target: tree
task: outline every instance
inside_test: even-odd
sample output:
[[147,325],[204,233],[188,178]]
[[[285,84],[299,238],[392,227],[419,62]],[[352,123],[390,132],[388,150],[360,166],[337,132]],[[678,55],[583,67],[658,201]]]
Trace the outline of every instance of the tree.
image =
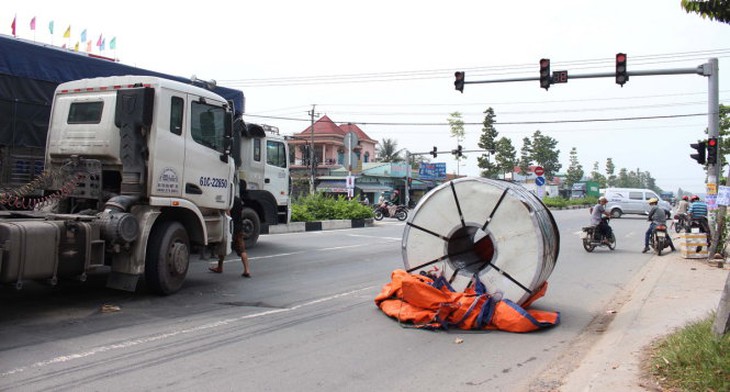
[[532,158],[535,163],[543,167],[545,171],[544,176],[551,181],[555,174],[560,170],[562,166],[559,162],[559,156],[560,150],[556,149],[558,141],[553,138],[542,134],[538,129],[532,136]]
[[377,153],[377,157],[380,162],[401,162],[405,159],[400,156],[403,150],[397,148],[398,144],[395,140],[388,138],[383,138],[379,146]]
[[578,160],[577,151],[576,147],[572,147],[572,148],[569,154],[569,158],[570,162],[569,166],[567,170],[566,182],[568,187],[571,187],[575,183],[581,181],[584,175],[584,172],[582,166]]
[[517,163],[516,152],[515,148],[514,148],[510,139],[506,137],[501,137],[496,144],[496,153],[495,158],[498,169],[505,175],[508,173],[512,173]]
[[[449,124],[450,128],[450,133],[451,137],[455,137],[457,140],[457,145],[461,145],[465,135],[464,124],[461,113],[459,111],[450,113],[449,117],[447,120]],[[459,173],[460,161],[468,157],[465,156],[454,155],[457,162],[457,174]]]
[[613,159],[609,157],[606,161],[606,171],[607,181],[606,185],[609,187],[615,187],[617,184],[618,179],[615,175],[615,166],[612,160]]
[[522,175],[527,176],[530,169],[529,168],[532,164],[532,144],[531,140],[526,136],[523,140],[523,144],[520,153],[520,159],[518,164]]
[[483,112],[486,114],[483,123],[482,132],[479,139],[478,146],[482,149],[487,150],[487,152],[478,157],[478,167],[482,169],[481,174],[482,177],[495,178],[500,171],[498,163],[490,161],[490,155],[495,154],[497,149],[496,140],[498,136],[498,132],[494,126],[496,116],[493,109],[490,107]]
[[703,18],[708,18],[711,20],[715,20],[724,23],[730,23],[730,0],[682,0],[681,4],[687,13],[694,13],[698,14]]
[[595,160],[593,167],[593,169],[591,173],[591,180],[596,182],[599,184],[599,188],[606,188],[607,186],[607,180],[605,176],[599,172],[599,162]]

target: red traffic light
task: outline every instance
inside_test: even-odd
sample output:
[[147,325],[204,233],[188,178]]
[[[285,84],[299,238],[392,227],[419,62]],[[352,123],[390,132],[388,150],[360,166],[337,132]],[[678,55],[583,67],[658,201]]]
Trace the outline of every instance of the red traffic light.
[[625,62],[626,60],[626,54],[620,53],[616,55],[616,61],[619,62]]
[[708,146],[713,147],[717,145],[717,139],[715,138],[709,138],[707,141]]

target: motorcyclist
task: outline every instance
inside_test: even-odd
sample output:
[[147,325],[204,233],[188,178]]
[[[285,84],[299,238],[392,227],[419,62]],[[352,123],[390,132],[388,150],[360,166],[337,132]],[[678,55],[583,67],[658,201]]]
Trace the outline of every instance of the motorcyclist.
[[[690,217],[694,222],[698,223],[700,227],[703,232],[708,234],[708,238],[709,236],[710,230],[707,218],[707,213],[708,211],[707,204],[701,200],[698,195],[694,195],[690,198],[691,204],[687,212]],[[709,237],[708,239],[708,245],[709,243]]]
[[684,195],[678,204],[676,210],[677,214],[676,214],[680,224],[684,223],[685,227],[689,227],[688,222],[688,218],[687,213],[690,205],[688,196]]
[[[642,253],[646,253],[650,250],[649,245],[650,239],[657,225],[666,225],[666,221],[667,217],[664,209],[657,206],[658,202],[658,198],[652,198],[648,201],[651,208],[649,212],[648,219],[651,222],[648,229],[645,234],[645,245]],[[676,250],[671,239],[671,238],[668,234],[666,238],[671,249],[672,252]]]
[[391,194],[390,200],[388,202],[388,208],[389,216],[394,218],[396,210],[399,203],[399,192],[400,191],[396,190]]
[[607,203],[607,199],[603,196],[599,197],[598,202],[591,210],[591,225],[595,226],[602,239],[602,243],[607,243],[610,236],[612,232],[612,228],[608,225],[607,220],[602,219],[603,216],[609,217],[610,215],[608,211],[606,211],[605,206]]

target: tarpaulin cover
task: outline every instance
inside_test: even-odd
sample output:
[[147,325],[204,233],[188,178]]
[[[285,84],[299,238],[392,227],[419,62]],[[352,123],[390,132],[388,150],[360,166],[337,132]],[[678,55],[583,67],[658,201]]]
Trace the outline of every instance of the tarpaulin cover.
[[559,323],[559,312],[546,311],[534,309],[526,309],[536,300],[543,296],[547,289],[546,281],[522,307],[507,299],[502,299],[489,295],[481,282],[477,278],[473,285],[460,292],[454,291],[443,277],[433,278],[423,275],[410,274],[404,270],[399,269],[392,272],[390,283],[385,284],[375,299],[375,303],[386,315],[413,326],[430,329],[455,327],[466,330],[501,330],[511,332],[528,332],[555,326]]
[[[47,129],[53,95],[57,85],[67,81],[98,77],[129,75],[155,76],[190,84],[190,79],[174,76],[121,64],[116,62],[92,57],[86,54],[6,36],[0,36],[0,145],[10,145],[26,147],[45,147]],[[227,100],[233,101],[237,112],[244,113],[244,96],[241,91],[217,86],[213,91]]]

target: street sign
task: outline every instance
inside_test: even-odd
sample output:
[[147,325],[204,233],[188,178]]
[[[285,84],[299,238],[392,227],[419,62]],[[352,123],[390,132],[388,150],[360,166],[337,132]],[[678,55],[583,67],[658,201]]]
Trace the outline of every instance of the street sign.
[[537,186],[541,186],[545,185],[545,178],[541,176],[537,176],[535,179],[535,182]]
[[536,176],[543,176],[544,172],[544,168],[540,166],[535,166],[537,167],[534,167],[533,171]]

